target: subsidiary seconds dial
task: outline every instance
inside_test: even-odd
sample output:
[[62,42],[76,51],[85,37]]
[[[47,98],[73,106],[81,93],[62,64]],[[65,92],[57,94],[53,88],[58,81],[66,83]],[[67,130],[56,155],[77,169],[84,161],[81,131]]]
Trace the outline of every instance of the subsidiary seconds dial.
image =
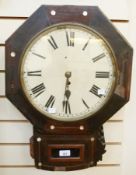
[[21,67],[20,78],[23,91],[27,99],[33,106],[37,110],[41,113],[46,116],[57,120],[68,121],[73,121],[82,119],[88,117],[90,117],[100,110],[106,104],[113,93],[117,77],[116,66],[115,62],[114,55],[109,45],[102,36],[93,30],[85,26],[78,24],[73,24],[65,23],[63,24],[55,25],[38,34],[27,46],[22,56],[21,63]]

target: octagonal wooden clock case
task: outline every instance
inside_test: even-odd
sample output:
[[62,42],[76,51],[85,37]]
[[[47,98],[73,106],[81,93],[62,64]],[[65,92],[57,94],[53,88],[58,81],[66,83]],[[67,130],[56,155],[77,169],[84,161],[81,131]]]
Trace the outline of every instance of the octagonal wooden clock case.
[[73,170],[95,166],[99,160],[102,160],[102,156],[105,151],[105,143],[102,125],[105,122],[129,100],[132,59],[132,48],[111,23],[103,14],[98,7],[92,6],[57,6],[43,5],[33,14],[26,21],[6,42],[6,93],[7,97],[24,115],[33,125],[34,129],[33,135],[30,140],[31,154],[35,161],[35,166],[40,169],[55,170]]

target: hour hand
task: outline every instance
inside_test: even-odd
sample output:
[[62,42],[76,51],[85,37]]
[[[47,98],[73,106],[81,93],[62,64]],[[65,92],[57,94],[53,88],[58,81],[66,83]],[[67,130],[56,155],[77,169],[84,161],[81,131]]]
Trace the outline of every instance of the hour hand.
[[71,94],[71,91],[70,90],[66,90],[65,93],[65,95],[67,99],[68,100]]
[[69,100],[70,94],[71,96],[71,91],[70,90],[66,90],[64,96],[65,94],[66,100],[64,98],[63,105],[63,111],[67,114],[71,114],[71,110]]

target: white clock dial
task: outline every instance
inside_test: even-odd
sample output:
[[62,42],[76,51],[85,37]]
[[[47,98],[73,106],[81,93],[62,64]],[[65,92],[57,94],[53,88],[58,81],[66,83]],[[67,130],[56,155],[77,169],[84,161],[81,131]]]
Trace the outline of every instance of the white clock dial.
[[93,30],[77,24],[61,24],[49,28],[42,32],[34,38],[28,46],[24,53],[22,57],[21,68],[21,73],[20,75],[22,87],[25,95],[31,104],[40,112],[46,116],[57,120],[68,121],[73,121],[82,119],[91,116],[101,109],[108,101],[112,94],[115,86],[116,78],[116,67],[114,59],[114,55],[110,47],[104,39],[97,33]]

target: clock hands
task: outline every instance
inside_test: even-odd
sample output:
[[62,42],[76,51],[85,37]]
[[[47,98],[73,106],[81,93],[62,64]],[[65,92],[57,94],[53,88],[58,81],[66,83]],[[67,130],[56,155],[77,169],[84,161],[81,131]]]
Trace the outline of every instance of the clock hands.
[[65,74],[66,80],[65,86],[64,99],[62,103],[63,105],[63,110],[67,115],[68,113],[71,114],[71,110],[69,100],[71,93],[70,89],[69,91],[69,86],[71,83],[69,80],[69,79],[71,76],[71,72],[67,71]]

